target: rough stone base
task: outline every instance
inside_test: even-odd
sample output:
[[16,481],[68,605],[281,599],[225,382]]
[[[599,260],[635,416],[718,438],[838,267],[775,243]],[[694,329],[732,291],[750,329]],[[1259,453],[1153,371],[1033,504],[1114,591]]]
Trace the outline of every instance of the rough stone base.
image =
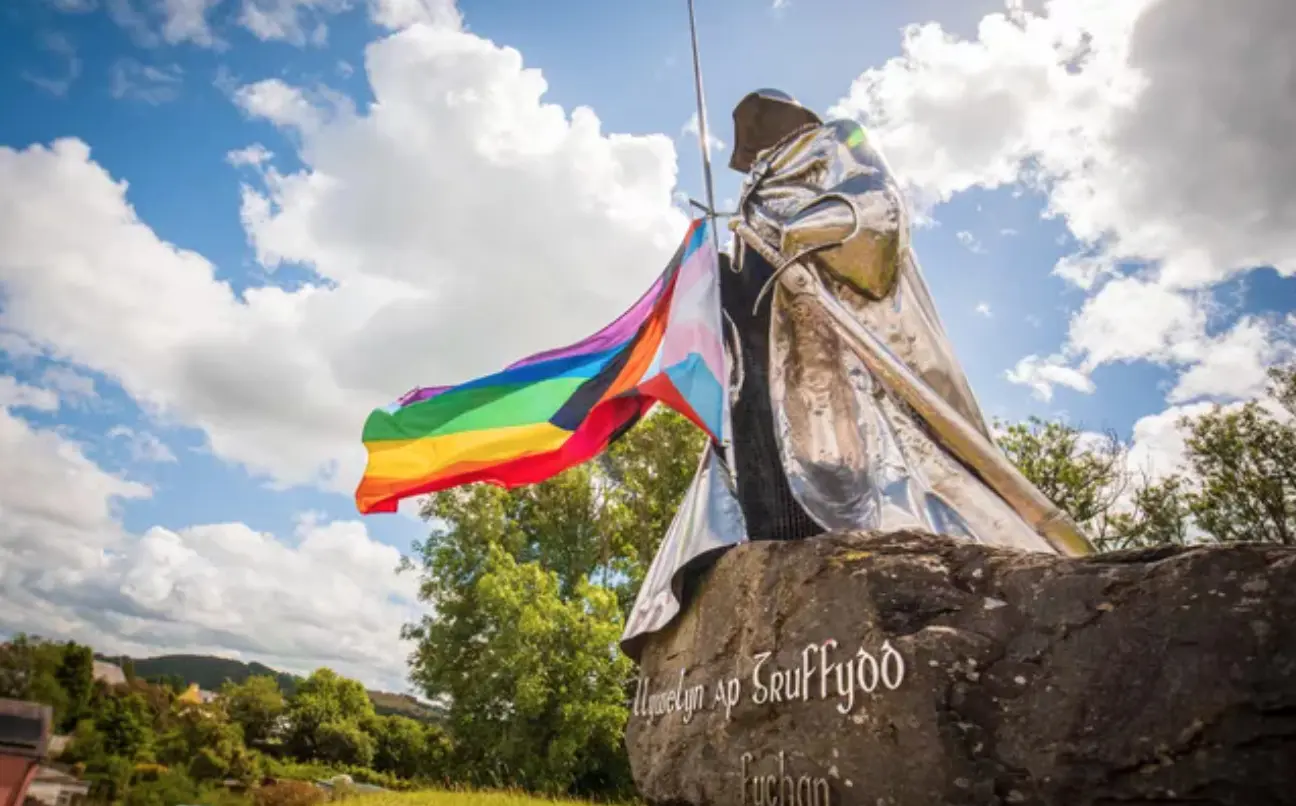
[[627,740],[637,785],[650,804],[858,804],[900,806],[947,804],[1236,804],[1248,806],[1296,803],[1296,549],[1252,545],[1120,552],[1081,560],[1010,552],[923,534],[836,534],[793,543],[757,542],[730,551],[696,583],[678,620],[646,643]]

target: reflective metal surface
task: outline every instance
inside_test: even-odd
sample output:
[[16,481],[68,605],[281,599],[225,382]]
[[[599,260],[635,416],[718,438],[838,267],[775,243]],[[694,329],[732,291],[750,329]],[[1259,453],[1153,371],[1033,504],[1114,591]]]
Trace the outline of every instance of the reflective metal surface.
[[1020,549],[1077,554],[1090,550],[1084,536],[1018,472],[997,449],[939,319],[909,242],[909,217],[902,192],[887,165],[857,123],[838,121],[807,130],[759,157],[744,188],[740,217],[732,225],[742,241],[780,269],[771,317],[769,385],[783,467],[795,497],[811,517],[827,529],[877,529],[918,528]]
[[807,124],[818,125],[821,121],[814,112],[802,106],[786,93],[771,89],[762,89],[749,94],[734,108],[734,144],[729,167],[742,172],[748,171],[753,161],[760,152],[771,147],[790,132]]
[[712,445],[708,445],[703,454],[697,471],[645,577],[623,632],[621,646],[628,655],[637,659],[639,639],[662,628],[677,615],[681,607],[682,574],[689,568],[706,561],[711,555],[747,540],[743,515],[731,485],[730,476]]
[[[771,144],[752,159],[732,228],[738,237],[733,261],[736,272],[769,271],[751,312],[725,311],[751,327],[766,321],[754,314],[769,304],[767,366],[748,366],[757,357],[730,352],[731,377],[768,376],[758,392],[768,395],[780,468],[798,508],[825,530],[890,530],[913,528],[1021,550],[1080,555],[1093,551],[1084,533],[1017,471],[996,445],[939,319],[910,242],[910,218],[904,196],[886,162],[857,123],[784,116],[781,131],[762,135]],[[743,512],[723,470],[710,449],[643,587],[622,644],[665,625],[678,611],[681,570],[699,556],[737,542]],[[734,441],[744,440],[735,422]]]

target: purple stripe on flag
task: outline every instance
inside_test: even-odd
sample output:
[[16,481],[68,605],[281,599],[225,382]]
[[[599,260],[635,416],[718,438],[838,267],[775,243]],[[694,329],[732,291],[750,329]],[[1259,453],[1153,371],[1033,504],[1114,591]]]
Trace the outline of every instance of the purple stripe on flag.
[[399,408],[404,408],[418,402],[429,399],[453,388],[453,386],[438,386],[434,387],[428,387],[418,388],[407,393],[398,400],[396,406]]

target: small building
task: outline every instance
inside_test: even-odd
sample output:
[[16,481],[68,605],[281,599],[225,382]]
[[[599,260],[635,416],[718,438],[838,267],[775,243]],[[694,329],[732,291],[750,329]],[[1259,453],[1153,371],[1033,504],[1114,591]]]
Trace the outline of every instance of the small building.
[[0,806],[19,806],[47,756],[52,724],[52,708],[35,702],[0,699]]
[[41,767],[29,785],[24,803],[29,806],[34,801],[47,806],[74,806],[86,798],[89,792],[89,783],[79,779],[72,775],[52,767]]
[[93,663],[93,680],[103,682],[110,686],[121,685],[127,682],[125,674],[121,667],[110,662],[95,660]]

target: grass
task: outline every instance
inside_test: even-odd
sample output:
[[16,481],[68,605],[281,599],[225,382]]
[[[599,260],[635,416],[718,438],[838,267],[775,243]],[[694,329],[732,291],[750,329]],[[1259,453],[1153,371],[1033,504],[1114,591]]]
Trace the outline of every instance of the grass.
[[525,794],[505,792],[458,792],[433,790],[401,793],[391,792],[357,796],[345,799],[347,806],[592,806],[587,802],[549,799]]

